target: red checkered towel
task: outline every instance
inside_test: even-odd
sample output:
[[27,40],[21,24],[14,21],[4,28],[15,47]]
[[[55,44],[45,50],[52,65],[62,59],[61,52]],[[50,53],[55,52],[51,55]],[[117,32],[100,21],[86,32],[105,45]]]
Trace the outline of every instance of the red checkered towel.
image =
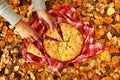
[[[104,50],[104,45],[98,42],[93,39],[94,29],[95,28],[88,23],[90,22],[82,21],[81,21],[77,19],[74,17],[75,11],[75,9],[67,5],[64,6],[58,9],[54,10],[50,10],[49,13],[56,18],[57,22],[57,23],[64,22],[68,23],[72,25],[77,28],[78,28],[78,29],[82,34],[84,39],[84,43],[83,48],[79,56],[72,60],[71,61],[63,62],[58,61],[50,57],[46,52],[43,46],[42,38],[41,41],[36,41],[32,44],[35,44],[38,48],[44,55],[44,57],[40,57],[36,56],[33,54],[26,51],[27,49],[27,47],[31,42],[27,39],[24,40],[23,51],[23,57],[29,62],[33,62],[42,64],[44,62],[48,62],[48,64],[49,64],[52,71],[57,71],[59,69],[63,68],[72,63],[77,62],[81,62],[92,56],[94,56],[99,53],[103,50]],[[45,30],[46,32],[47,27],[44,22],[43,22],[36,17],[34,17],[31,21],[31,23],[30,23],[32,27],[36,30],[41,38],[45,37],[44,36]]]

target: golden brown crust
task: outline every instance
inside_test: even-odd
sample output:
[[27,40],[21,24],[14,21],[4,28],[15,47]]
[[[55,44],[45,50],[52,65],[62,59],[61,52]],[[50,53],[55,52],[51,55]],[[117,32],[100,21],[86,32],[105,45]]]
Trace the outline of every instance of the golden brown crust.
[[27,52],[33,53],[35,55],[41,57],[43,57],[43,55],[39,49],[33,44],[29,44],[27,48]]
[[47,30],[46,35],[52,38],[57,39],[57,40],[62,41],[62,39],[59,34],[56,28],[54,28],[52,32],[49,30]]
[[[78,29],[74,27],[69,24],[65,23],[60,23],[61,31],[62,29],[63,37],[64,41],[61,41],[62,38],[60,38],[60,35],[57,33],[53,31],[52,34],[47,33],[50,31],[48,30],[46,34],[46,35],[54,38],[59,40],[60,41],[56,41],[48,40],[44,39],[43,44],[44,42],[44,47],[49,56],[50,56],[55,59],[61,61],[68,61],[73,59],[79,55],[81,51],[83,44],[83,37],[79,30]],[[59,38],[58,37],[57,35],[59,35]]]

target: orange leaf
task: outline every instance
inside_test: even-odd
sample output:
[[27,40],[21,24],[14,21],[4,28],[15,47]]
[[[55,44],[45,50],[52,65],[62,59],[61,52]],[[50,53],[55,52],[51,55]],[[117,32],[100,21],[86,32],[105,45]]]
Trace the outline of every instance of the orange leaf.
[[113,27],[118,31],[120,32],[120,23],[116,23]]
[[28,70],[37,70],[41,68],[41,65],[40,64],[32,63],[28,63],[25,65]]
[[39,64],[33,63],[32,65],[32,69],[33,69],[37,70],[41,68],[41,65]]
[[105,33],[103,29],[105,28],[102,29],[102,28],[98,30],[97,30],[94,35],[95,39],[97,39],[101,38],[104,34]]
[[31,70],[32,70],[32,67],[30,63],[26,63],[25,65],[26,69]]
[[0,46],[3,47],[5,46],[5,41],[3,40],[0,41]]
[[108,76],[104,77],[100,80],[114,80],[112,77]]
[[115,8],[118,9],[120,8],[120,1],[115,1]]
[[78,6],[81,6],[82,4],[82,0],[77,0]]
[[79,63],[75,62],[77,63],[73,63],[75,68],[79,68]]
[[10,43],[14,41],[13,30],[10,29],[10,31],[9,29],[6,35],[6,39],[7,37],[8,42],[10,42]]
[[80,70],[79,72],[82,77],[87,78],[87,77],[86,73]]
[[105,39],[100,39],[99,42],[103,44],[105,43]]
[[98,19],[94,19],[94,23],[97,25],[101,25],[102,24],[102,20]]
[[52,9],[59,9],[61,5],[59,4],[61,3],[56,2],[53,6],[52,4]]
[[112,23],[113,21],[114,20],[110,17],[104,17],[104,22],[108,24]]
[[80,15],[81,9],[79,8],[76,9],[76,14],[79,15]]
[[109,41],[105,43],[106,48],[107,47],[112,45],[110,41]]
[[106,48],[106,50],[102,52],[99,54],[99,58],[104,61],[110,61],[111,57],[111,56],[108,50]]
[[119,46],[112,46],[110,49],[110,53],[119,53]]
[[7,33],[8,27],[7,26],[3,26],[2,29],[2,33],[5,34]]
[[95,76],[97,77],[93,78],[93,80],[100,80],[100,76]]

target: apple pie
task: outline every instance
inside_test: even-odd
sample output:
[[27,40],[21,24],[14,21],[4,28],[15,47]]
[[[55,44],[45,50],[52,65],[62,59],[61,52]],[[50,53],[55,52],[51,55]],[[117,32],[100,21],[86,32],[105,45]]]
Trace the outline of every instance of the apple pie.
[[48,39],[44,39],[43,41],[44,47],[48,55],[53,58],[59,61],[62,61],[63,62],[71,60],[77,57],[80,53],[82,49],[83,45],[83,37],[81,33],[78,29],[67,23],[59,23],[61,31],[62,31],[62,37],[61,37],[56,28],[51,32],[50,29],[47,30],[45,34],[45,35],[55,39],[55,40]]

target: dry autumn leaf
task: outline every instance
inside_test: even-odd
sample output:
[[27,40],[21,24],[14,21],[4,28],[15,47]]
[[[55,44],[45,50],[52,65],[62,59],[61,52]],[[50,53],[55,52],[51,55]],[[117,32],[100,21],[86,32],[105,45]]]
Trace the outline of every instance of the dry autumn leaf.
[[119,1],[115,1],[115,8],[118,9],[120,8],[120,1],[118,0]]
[[2,29],[2,34],[6,35],[8,30],[8,27],[7,26],[3,26]]
[[118,39],[118,46],[120,46],[120,37],[116,38]]
[[105,29],[106,31],[105,26],[103,26],[103,27],[95,31],[94,38],[96,39],[100,39],[105,33]]
[[52,9],[59,9],[61,5],[59,5],[61,4],[56,2],[53,6],[52,4]]
[[14,39],[13,30],[8,30],[6,36],[7,41],[11,43],[12,41],[13,43]]
[[111,32],[108,32],[107,35],[107,37],[109,40],[112,39],[112,35]]
[[110,51],[106,49],[106,50],[100,53],[99,58],[103,61],[110,61],[111,60],[111,56],[109,52]]
[[103,19],[105,23],[110,24],[114,21],[113,20],[112,17],[104,17]]
[[5,41],[4,40],[0,40],[0,47],[4,47],[5,45]]
[[112,77],[108,76],[104,77],[100,80],[114,80]]
[[120,57],[119,56],[115,56],[113,57],[112,58],[112,63],[115,64],[119,63]]
[[113,27],[118,31],[120,32],[120,23],[116,23]]
[[94,19],[94,23],[97,25],[101,25],[102,24],[102,20],[100,19]]
[[116,15],[115,20],[119,22],[120,22],[120,15]]
[[115,9],[113,7],[109,7],[107,10],[107,15],[109,15],[109,16],[115,13]]
[[119,53],[119,49],[120,47],[118,46],[112,46],[110,49],[110,53]]
[[94,80],[100,80],[100,76],[97,76],[92,79]]
[[120,66],[117,66],[114,71],[120,74]]
[[77,0],[78,7],[79,6],[83,5],[82,4],[82,0]]

